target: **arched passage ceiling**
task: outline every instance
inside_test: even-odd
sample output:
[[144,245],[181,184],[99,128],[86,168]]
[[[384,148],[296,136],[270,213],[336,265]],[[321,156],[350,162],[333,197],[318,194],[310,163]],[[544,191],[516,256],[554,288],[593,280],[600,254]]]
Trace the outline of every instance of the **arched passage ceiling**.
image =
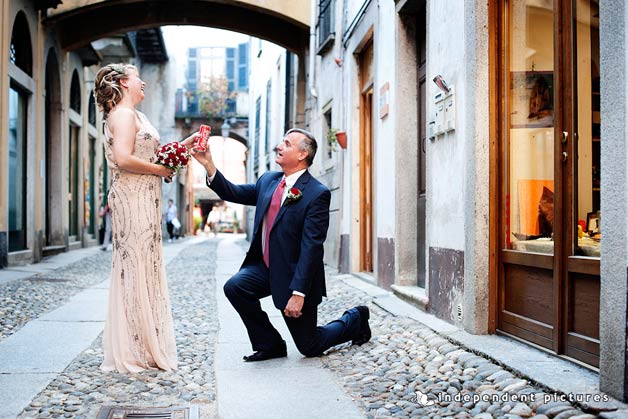
[[308,44],[310,13],[310,0],[202,0],[198,1],[174,0],[65,0],[54,9],[48,9],[44,21],[46,26],[55,28],[63,49],[70,50],[79,48],[94,40],[127,31],[166,25],[192,25],[214,27],[244,33],[273,42],[297,54],[303,54]]

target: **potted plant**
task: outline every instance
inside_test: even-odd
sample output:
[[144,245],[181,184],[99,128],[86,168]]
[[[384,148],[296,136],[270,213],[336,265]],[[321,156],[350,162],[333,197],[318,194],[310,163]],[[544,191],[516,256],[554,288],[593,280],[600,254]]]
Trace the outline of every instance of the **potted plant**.
[[346,149],[347,145],[347,135],[345,131],[337,131],[336,133],[336,137],[337,141],[341,148]]
[[346,131],[340,131],[332,127],[328,132],[326,137],[329,145],[330,145],[333,151],[337,151],[336,144],[340,145],[341,148],[346,149],[347,143]]

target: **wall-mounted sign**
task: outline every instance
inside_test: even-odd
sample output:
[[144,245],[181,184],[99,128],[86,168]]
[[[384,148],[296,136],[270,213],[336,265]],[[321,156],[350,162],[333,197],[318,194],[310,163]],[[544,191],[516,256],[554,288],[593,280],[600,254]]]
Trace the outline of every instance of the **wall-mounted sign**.
[[389,90],[389,83],[387,82],[380,88],[379,95],[379,115],[380,119],[385,117],[389,112],[389,103],[390,99]]

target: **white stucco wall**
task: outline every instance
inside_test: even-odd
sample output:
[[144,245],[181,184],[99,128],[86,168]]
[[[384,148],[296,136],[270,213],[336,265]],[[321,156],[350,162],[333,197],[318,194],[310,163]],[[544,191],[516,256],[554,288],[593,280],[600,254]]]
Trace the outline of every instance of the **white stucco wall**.
[[427,17],[430,29],[427,42],[427,80],[428,85],[427,112],[428,121],[433,120],[436,110],[433,97],[441,90],[431,81],[439,73],[450,86],[455,88],[456,124],[455,131],[438,136],[435,141],[427,143],[427,247],[434,247],[463,250],[465,241],[464,201],[465,155],[466,142],[474,140],[467,137],[462,117],[466,114],[465,103],[465,88],[464,41],[465,37],[464,2],[457,0],[428,1],[427,10]]
[[[374,152],[375,224],[375,238],[393,238],[395,234],[395,172],[397,167],[395,163],[395,143],[396,129],[393,116],[395,111],[396,82],[395,77],[396,55],[394,50],[391,46],[395,45],[395,29],[396,19],[395,4],[393,0],[379,2],[377,28],[378,29],[374,34],[375,41],[374,62],[374,93],[373,97],[374,139]],[[389,111],[387,116],[380,118],[380,90],[387,82],[389,86]]]
[[[270,42],[254,40],[250,44],[249,107],[249,156],[252,160],[254,155],[256,123],[259,124],[259,175],[266,171],[267,159],[270,159],[270,170],[277,170],[281,169],[274,163],[274,154],[271,150],[281,139],[284,131],[285,111],[285,60],[286,50]],[[271,88],[270,109],[267,108],[267,85],[270,80]],[[260,98],[260,120],[256,122],[256,102]],[[269,133],[269,144],[270,150],[266,150],[265,141],[267,129]],[[252,162],[249,168],[252,174]],[[248,181],[254,181],[251,176]],[[271,123],[267,127],[267,120]]]

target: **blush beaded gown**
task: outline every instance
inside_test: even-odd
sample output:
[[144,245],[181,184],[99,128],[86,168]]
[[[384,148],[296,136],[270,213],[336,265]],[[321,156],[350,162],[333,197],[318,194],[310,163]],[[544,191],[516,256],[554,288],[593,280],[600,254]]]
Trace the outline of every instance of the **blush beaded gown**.
[[[132,173],[119,168],[115,161],[112,150],[113,137],[105,123],[105,155],[112,174],[112,180],[107,201],[111,209],[113,254],[107,318],[103,337],[104,359],[101,370],[136,373],[145,369],[156,368],[168,371],[177,370],[177,356],[173,324],[162,251],[161,214],[162,178],[158,176]],[[133,155],[143,160],[153,162],[160,145],[158,133],[142,113],[136,112],[141,128],[136,134]]]

